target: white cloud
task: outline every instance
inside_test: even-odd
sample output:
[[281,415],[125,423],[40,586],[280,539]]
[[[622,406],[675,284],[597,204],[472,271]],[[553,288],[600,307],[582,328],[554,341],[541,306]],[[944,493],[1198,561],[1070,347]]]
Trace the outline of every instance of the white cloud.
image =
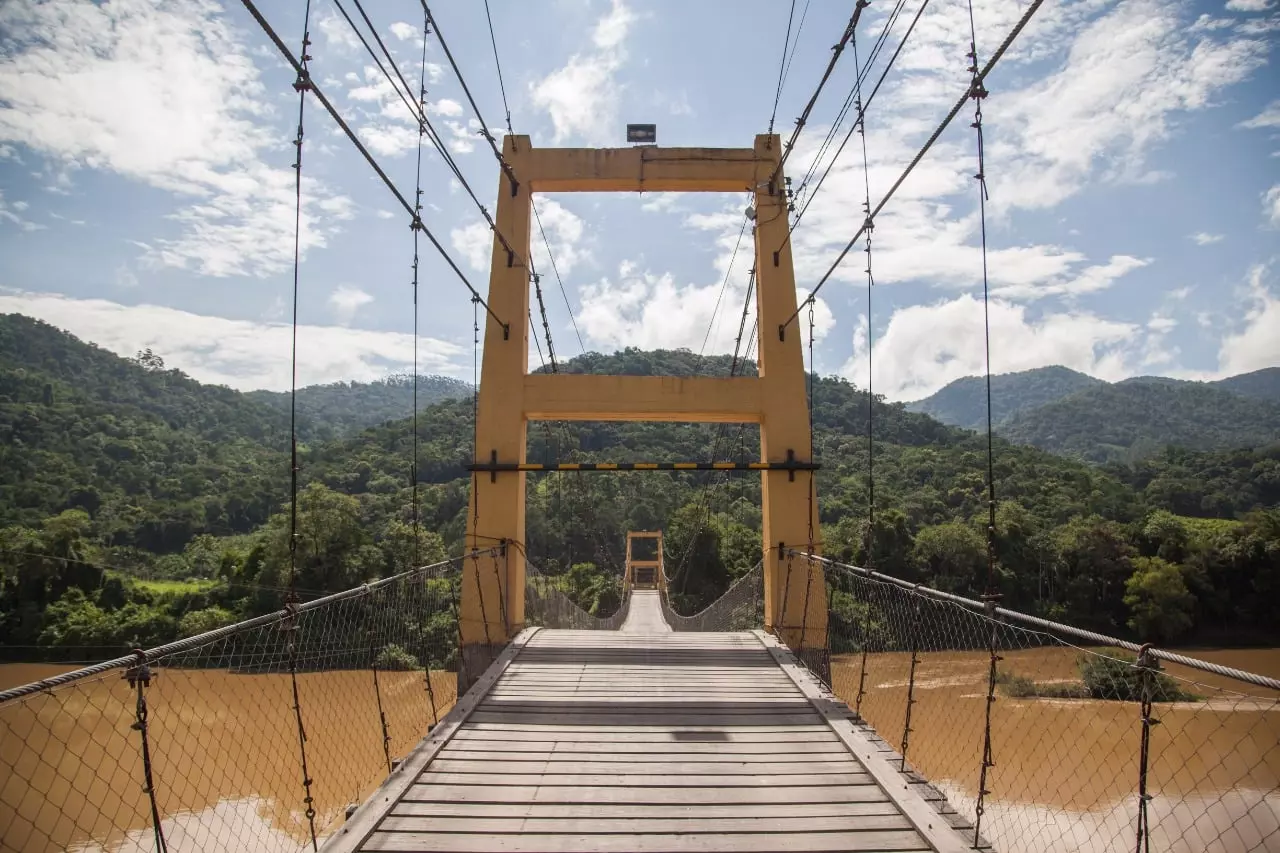
[[[176,0],[164,3],[95,3],[84,1],[42,4],[19,0],[0,4],[0,29],[14,35],[4,46],[5,62],[0,63],[0,141],[21,144],[48,158],[55,188],[67,189],[71,171],[84,167],[112,172],[174,194],[186,205],[170,216],[182,226],[177,237],[153,240],[146,258],[151,264],[190,268],[209,275],[268,275],[288,267],[293,258],[294,176],[279,154],[286,138],[268,126],[273,113],[252,58],[216,6],[197,0]],[[324,246],[337,220],[350,217],[350,202],[310,179],[304,185],[302,251]]]
[[1225,239],[1225,235],[1219,234],[1215,234],[1204,232],[1197,232],[1189,235],[1188,239],[1200,246],[1205,246],[1220,242]]
[[1265,11],[1272,6],[1274,0],[1229,0],[1225,5],[1226,10],[1244,12],[1258,12]]
[[316,25],[325,40],[326,49],[352,52],[361,49],[362,45],[358,37],[345,20],[333,11],[329,11],[318,18]]
[[360,308],[374,301],[374,297],[364,290],[348,285],[339,285],[330,295],[327,300],[336,321],[343,326],[348,326]]
[[655,192],[643,194],[640,207],[643,212],[660,213],[677,211],[681,209],[679,202],[684,193],[672,192]]
[[375,211],[375,216],[379,219],[386,220],[390,220],[395,218],[397,214],[391,211],[384,209],[379,209]]
[[1270,226],[1280,228],[1280,184],[1275,184],[1262,195],[1264,216]]
[[[1033,317],[1028,307],[1001,300],[990,301],[992,372],[1001,373],[1059,364],[1105,379],[1118,379],[1131,374],[1143,365],[1163,360],[1157,348],[1148,347],[1150,336],[1135,324],[1106,319],[1087,312],[1047,312]],[[894,400],[922,399],[957,378],[984,372],[983,303],[967,294],[948,300],[897,309],[873,345],[874,389]],[[861,334],[855,334],[854,355],[845,365],[842,373],[855,382],[866,382],[868,354],[864,318]],[[1165,330],[1155,329],[1157,337]]]
[[621,0],[613,0],[610,11],[596,24],[592,39],[595,50],[572,55],[564,66],[553,71],[543,78],[530,84],[530,92],[534,105],[547,111],[554,125],[553,143],[559,144],[571,138],[590,143],[600,143],[617,138],[617,106],[623,86],[617,81],[617,74],[626,60],[627,54],[623,43],[636,17]]
[[22,215],[28,209],[28,205],[25,201],[6,202],[2,190],[0,190],[0,224],[7,222],[16,226],[26,232],[45,229],[44,225],[30,221]]
[[452,229],[450,233],[451,243],[455,250],[462,254],[469,266],[478,272],[490,272],[493,242],[492,232],[486,222],[478,220],[459,228]]
[[1280,295],[1265,285],[1263,279],[1268,275],[1268,268],[1259,264],[1249,271],[1244,295],[1244,326],[1238,331],[1223,337],[1219,350],[1219,376],[1230,376],[1269,367],[1280,366],[1280,335],[1276,334],[1280,326]]
[[139,280],[136,274],[125,264],[121,264],[116,270],[114,276],[114,282],[117,287],[128,289],[139,287]]
[[1280,99],[1271,101],[1257,116],[1239,123],[1238,127],[1253,129],[1266,128],[1275,128],[1280,127]]
[[[200,381],[227,385],[242,390],[264,389],[281,390],[289,388],[291,327],[286,324],[224,319],[151,305],[127,306],[100,299],[74,299],[61,295],[0,291],[0,312],[16,312],[39,318],[126,357],[148,346],[163,356],[168,366],[178,368]],[[413,335],[336,327],[303,325],[298,328],[300,385],[346,380],[368,381],[412,368]],[[419,337],[419,360],[421,372],[470,377],[470,349],[433,338]]]
[[463,107],[458,101],[446,98],[443,98],[439,100],[428,104],[428,112],[446,117],[460,117],[463,113]]
[[390,25],[389,29],[393,36],[402,41],[415,40],[421,36],[421,31],[419,27],[408,23],[398,21]]
[[[591,259],[590,249],[584,245],[585,225],[583,219],[559,202],[546,196],[535,196],[534,200],[544,231],[554,253],[555,265],[562,276],[567,276],[582,263]],[[531,238],[535,265],[544,275],[552,273],[552,266],[535,219],[531,227]]]

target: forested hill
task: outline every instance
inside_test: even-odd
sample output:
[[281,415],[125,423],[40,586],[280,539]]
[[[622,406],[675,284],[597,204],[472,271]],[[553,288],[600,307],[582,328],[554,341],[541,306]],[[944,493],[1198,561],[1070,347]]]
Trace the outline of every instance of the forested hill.
[[[395,375],[368,383],[344,382],[308,386],[298,390],[296,409],[310,439],[327,440],[341,437],[385,421],[401,419],[413,411],[414,381],[411,375]],[[417,377],[417,395],[419,411],[437,402],[472,395],[472,385],[449,377],[429,375]],[[286,413],[290,410],[290,394],[286,391],[252,391],[246,395],[249,399],[260,402]]]
[[[1226,450],[1280,440],[1280,366],[1211,382],[1196,382],[1159,377],[1137,377],[1113,384],[1058,366],[992,376],[992,410],[997,430],[1008,439],[1095,462],[1139,459],[1171,445],[1200,450]],[[930,397],[906,405],[908,410],[928,413],[946,423],[981,431],[986,425],[986,387],[983,377],[966,377],[951,383]]]
[[1280,404],[1241,395],[1205,384],[1178,382],[1171,380],[1134,380],[1092,388],[1019,414],[1001,425],[999,433],[1010,440],[1094,462],[1137,460],[1172,446],[1195,450],[1218,450],[1260,446],[1280,441]]
[[[998,425],[1019,413],[1057,400],[1081,390],[1103,384],[1101,380],[1061,366],[1052,366],[1025,371],[992,376],[992,414],[994,423]],[[985,429],[987,416],[986,405],[986,383],[984,377],[970,376],[953,381],[931,396],[905,405],[908,410],[928,414],[945,423],[971,429]]]
[[[0,316],[0,644],[145,646],[278,606],[289,563],[287,414],[251,396],[201,384],[163,366],[160,354],[125,360],[27,317]],[[1008,604],[1092,627],[1163,639],[1193,636],[1275,640],[1280,578],[1280,449],[1208,454],[1165,452],[1136,465],[1092,466],[998,439],[995,453],[1001,587]],[[865,394],[841,379],[814,381],[814,420],[823,543],[827,553],[946,589],[977,595],[984,584],[985,442],[982,437]],[[403,569],[418,552],[424,560],[463,548],[473,436],[471,400],[454,398],[426,407],[419,416],[421,534],[411,527],[411,419],[385,420],[354,435],[323,441],[314,432],[300,447],[298,586],[307,591],[335,590]],[[575,600],[592,609],[613,606],[627,529],[662,527],[685,605],[694,608],[712,600],[761,554],[759,476],[657,472],[529,476],[526,550]],[[651,423],[530,424],[530,458],[541,461],[646,461],[754,458],[759,438],[754,427]],[[701,358],[686,351],[588,354],[561,364],[564,372],[675,375],[728,373],[728,357]],[[875,415],[876,526],[867,530],[867,406]],[[334,386],[313,397],[352,412],[347,393],[368,394],[371,386]],[[326,418],[319,401],[303,420]]]

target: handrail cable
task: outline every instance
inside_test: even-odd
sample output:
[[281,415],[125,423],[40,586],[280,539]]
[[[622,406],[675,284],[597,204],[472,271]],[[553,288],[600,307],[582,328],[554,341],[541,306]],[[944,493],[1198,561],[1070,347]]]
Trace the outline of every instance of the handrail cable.
[[[309,90],[326,110],[407,213],[414,217],[414,208],[387,175],[345,120],[324,94],[316,83],[308,77]],[[505,336],[509,336],[510,325],[497,316],[436,237],[424,224],[421,229],[441,256],[472,296],[485,310],[489,316],[503,328]],[[288,63],[301,75],[306,71],[279,37],[252,0],[240,0]]]
[[[873,221],[971,97],[970,92],[973,85],[983,85],[987,76],[1041,6],[1045,0],[1033,0],[1000,46],[973,80],[962,95],[878,204],[866,221]],[[866,230],[865,221],[794,313],[779,326],[778,332],[780,337],[785,335],[785,329],[797,318],[802,307],[812,301]]]
[[775,183],[781,175],[787,159],[807,121],[826,83],[830,77],[841,54],[854,32],[862,14],[862,10],[869,5],[869,0],[857,0],[854,11],[839,41],[832,49],[832,55],[822,77],[798,119],[791,135],[784,145],[778,162],[768,181],[771,184]]

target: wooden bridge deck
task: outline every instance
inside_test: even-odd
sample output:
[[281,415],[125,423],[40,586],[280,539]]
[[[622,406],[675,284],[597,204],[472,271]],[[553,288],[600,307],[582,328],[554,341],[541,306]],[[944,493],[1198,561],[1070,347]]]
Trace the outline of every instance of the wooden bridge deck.
[[627,631],[603,632],[530,629],[519,636],[450,714],[324,848],[328,851],[797,851],[960,851],[968,848],[961,836],[888,761],[887,753],[852,722],[847,707],[835,700],[771,637],[761,633],[665,633],[655,594],[634,599]]

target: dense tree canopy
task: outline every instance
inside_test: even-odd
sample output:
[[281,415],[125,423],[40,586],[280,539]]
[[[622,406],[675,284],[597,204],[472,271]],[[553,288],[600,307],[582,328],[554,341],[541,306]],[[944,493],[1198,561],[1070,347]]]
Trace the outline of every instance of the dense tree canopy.
[[[26,317],[2,316],[0,331],[0,644],[130,647],[191,634],[279,606],[290,576],[287,418],[270,399],[202,385],[162,365],[163,353],[125,360]],[[995,470],[998,505],[995,547],[997,580],[1006,604],[1101,630],[1156,640],[1272,641],[1280,630],[1280,446],[1205,453],[1169,448],[1136,463],[1097,467],[998,439]],[[320,594],[462,553],[474,427],[470,399],[440,399],[419,416],[418,515],[422,526],[413,527],[410,405],[394,419],[404,384],[325,385],[303,411],[296,576],[304,595]],[[813,387],[820,520],[826,553],[888,573],[972,596],[983,592],[987,575],[985,439],[865,393],[842,379],[817,378]],[[580,605],[600,614],[615,608],[627,530],[664,528],[676,605],[691,611],[710,602],[760,559],[760,478],[739,473],[532,474],[528,479],[527,554]],[[529,458],[538,461],[700,460],[756,458],[760,441],[755,426],[650,423],[530,424]],[[730,358],[628,349],[612,355],[589,354],[562,364],[562,371],[675,375],[728,374]],[[875,414],[875,523],[868,523],[867,407]],[[429,629],[451,637],[451,616],[441,613]]]

